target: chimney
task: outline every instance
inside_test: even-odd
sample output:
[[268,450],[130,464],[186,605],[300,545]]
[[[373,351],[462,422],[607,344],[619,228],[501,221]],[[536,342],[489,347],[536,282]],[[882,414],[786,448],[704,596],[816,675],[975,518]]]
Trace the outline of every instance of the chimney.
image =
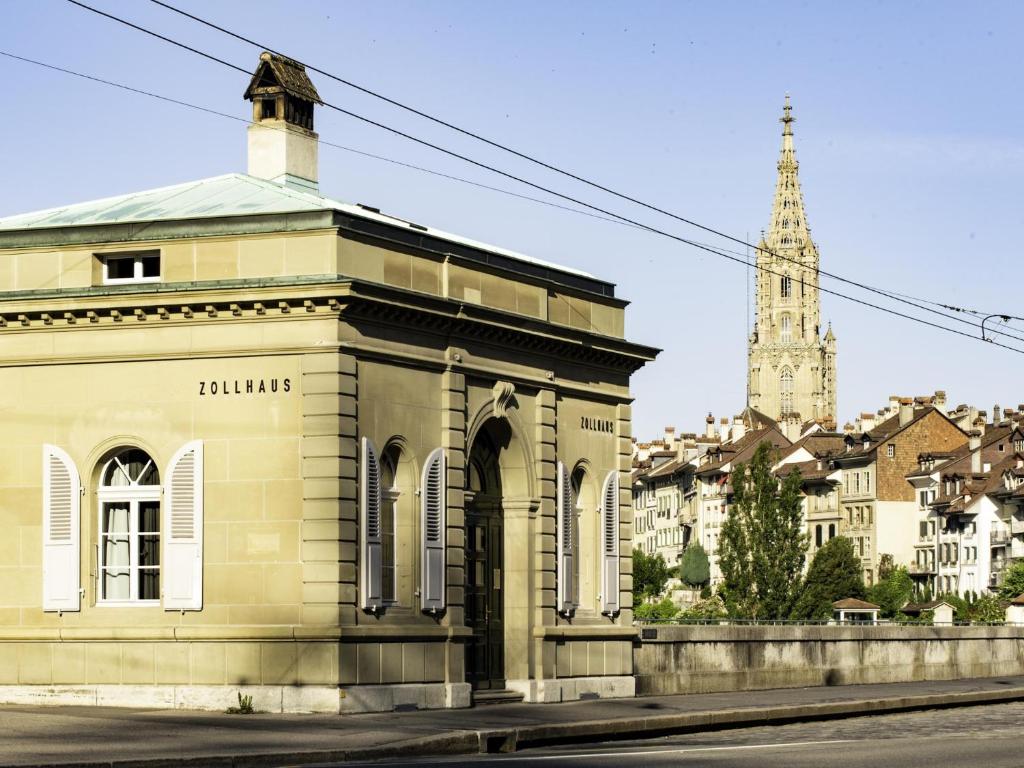
[[675,450],[675,443],[676,439],[675,432],[676,431],[674,426],[666,426],[664,430],[664,439],[666,450]]
[[280,55],[262,52],[260,62],[244,95],[253,105],[253,120],[248,129],[248,175],[318,195],[318,136],[313,129],[314,105],[323,103],[301,64]]
[[706,431],[705,435],[708,439],[712,439],[716,436],[715,425],[715,421],[713,415],[709,412],[706,418]]
[[906,426],[909,422],[913,420],[914,414],[914,409],[913,400],[909,398],[900,398],[898,402],[899,406],[898,412],[899,414],[899,426],[901,427]]
[[974,421],[972,425],[975,431],[978,431],[979,435],[983,435],[985,431],[986,423],[985,419],[983,415],[979,415]]
[[992,411],[993,415],[992,420],[993,425],[998,425],[1001,421],[1002,417],[1002,413],[1001,408],[999,404],[994,404]]
[[743,419],[739,416],[735,416],[733,420],[732,429],[732,440],[737,441],[743,438],[746,432],[746,427]]
[[942,390],[936,390],[934,394],[934,406],[946,414],[947,400],[946,392]]
[[971,469],[972,473],[977,474],[982,472],[981,449],[981,432],[977,430],[972,430],[969,434],[969,448],[971,452]]

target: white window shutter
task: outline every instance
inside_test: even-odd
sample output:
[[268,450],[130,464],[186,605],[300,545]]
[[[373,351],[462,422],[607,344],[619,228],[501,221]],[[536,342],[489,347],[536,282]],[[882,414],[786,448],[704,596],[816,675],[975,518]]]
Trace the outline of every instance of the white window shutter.
[[601,505],[602,535],[602,613],[612,615],[620,611],[619,596],[619,481],[617,471],[612,471],[607,475],[603,487]]
[[43,611],[79,611],[81,606],[80,559],[80,527],[81,493],[79,474],[70,456],[58,447],[51,445],[43,445]]
[[557,519],[556,523],[557,541],[557,555],[556,568],[557,608],[559,612],[566,614],[571,613],[575,607],[574,600],[574,584],[576,577],[573,536],[575,508],[570,475],[562,462],[558,462],[557,469],[558,476],[557,485]]
[[191,441],[178,450],[169,462],[164,477],[163,528],[162,532],[163,546],[162,580],[163,606],[165,610],[201,610],[203,606],[203,531],[204,521],[203,498],[203,441]]
[[374,444],[364,436],[361,447],[360,478],[360,556],[362,603],[363,609],[376,610],[382,606],[382,564],[381,485],[380,465]]
[[436,612],[445,609],[446,533],[447,469],[445,451],[438,447],[428,456],[423,469],[421,490],[421,522],[422,540],[421,563],[421,606],[424,611]]

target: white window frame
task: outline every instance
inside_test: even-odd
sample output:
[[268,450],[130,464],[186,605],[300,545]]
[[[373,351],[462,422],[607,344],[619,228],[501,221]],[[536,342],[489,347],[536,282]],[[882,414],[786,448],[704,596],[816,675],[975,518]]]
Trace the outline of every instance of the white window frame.
[[[142,251],[138,252],[117,252],[97,254],[102,263],[102,280],[104,285],[159,283],[161,279],[163,265],[160,251]],[[133,259],[133,276],[129,278],[110,278],[109,273],[109,265],[111,261]],[[143,259],[156,257],[160,264],[160,272],[155,276],[147,277],[143,275]]]
[[[152,485],[106,486],[102,484],[112,463],[129,448],[124,448],[104,464],[100,474],[101,485],[97,491],[97,518],[96,605],[100,607],[152,607],[161,605],[161,599],[139,599],[137,576],[139,569],[139,536],[147,532],[139,530],[140,503],[156,501],[157,505],[157,538],[156,547],[160,557],[155,569],[158,574],[158,594],[162,594],[164,565],[162,561],[163,531],[159,529],[162,521],[162,485]],[[127,504],[129,508],[128,519],[129,558],[128,565],[130,595],[128,599],[104,599],[103,578],[106,570],[124,570],[105,565],[105,538],[103,514],[105,505],[112,504]],[[150,456],[150,462],[155,464]]]

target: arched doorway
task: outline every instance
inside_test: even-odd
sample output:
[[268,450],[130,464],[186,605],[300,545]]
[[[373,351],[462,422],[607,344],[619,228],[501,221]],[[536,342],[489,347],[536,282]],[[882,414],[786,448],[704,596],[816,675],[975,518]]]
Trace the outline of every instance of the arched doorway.
[[503,541],[502,518],[502,487],[498,451],[491,429],[480,430],[472,446],[467,467],[466,511],[465,620],[473,635],[466,647],[466,679],[475,689],[504,688],[504,632],[502,590]]
[[529,600],[530,536],[529,511],[531,507],[529,461],[508,420],[493,417],[486,420],[476,432],[467,459],[465,507],[466,542],[465,549],[465,621],[473,636],[466,646],[466,680],[476,689],[504,689],[507,677],[519,678],[528,677],[528,651],[525,644]]

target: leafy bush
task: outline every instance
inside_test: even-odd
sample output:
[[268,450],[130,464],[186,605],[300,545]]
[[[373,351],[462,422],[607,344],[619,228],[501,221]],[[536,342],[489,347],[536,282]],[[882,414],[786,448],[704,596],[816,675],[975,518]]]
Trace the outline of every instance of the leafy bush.
[[1005,621],[1005,613],[1007,605],[1006,601],[994,595],[986,595],[979,596],[970,607],[970,612],[971,620],[977,622],[990,623],[1001,622]]
[[656,603],[650,602],[641,604],[635,607],[634,612],[634,616],[637,620],[646,621],[663,621],[670,620],[676,617],[678,609],[674,603],[668,597]]
[[679,620],[709,620],[726,618],[728,614],[725,604],[720,596],[716,595],[698,601],[678,615]]

